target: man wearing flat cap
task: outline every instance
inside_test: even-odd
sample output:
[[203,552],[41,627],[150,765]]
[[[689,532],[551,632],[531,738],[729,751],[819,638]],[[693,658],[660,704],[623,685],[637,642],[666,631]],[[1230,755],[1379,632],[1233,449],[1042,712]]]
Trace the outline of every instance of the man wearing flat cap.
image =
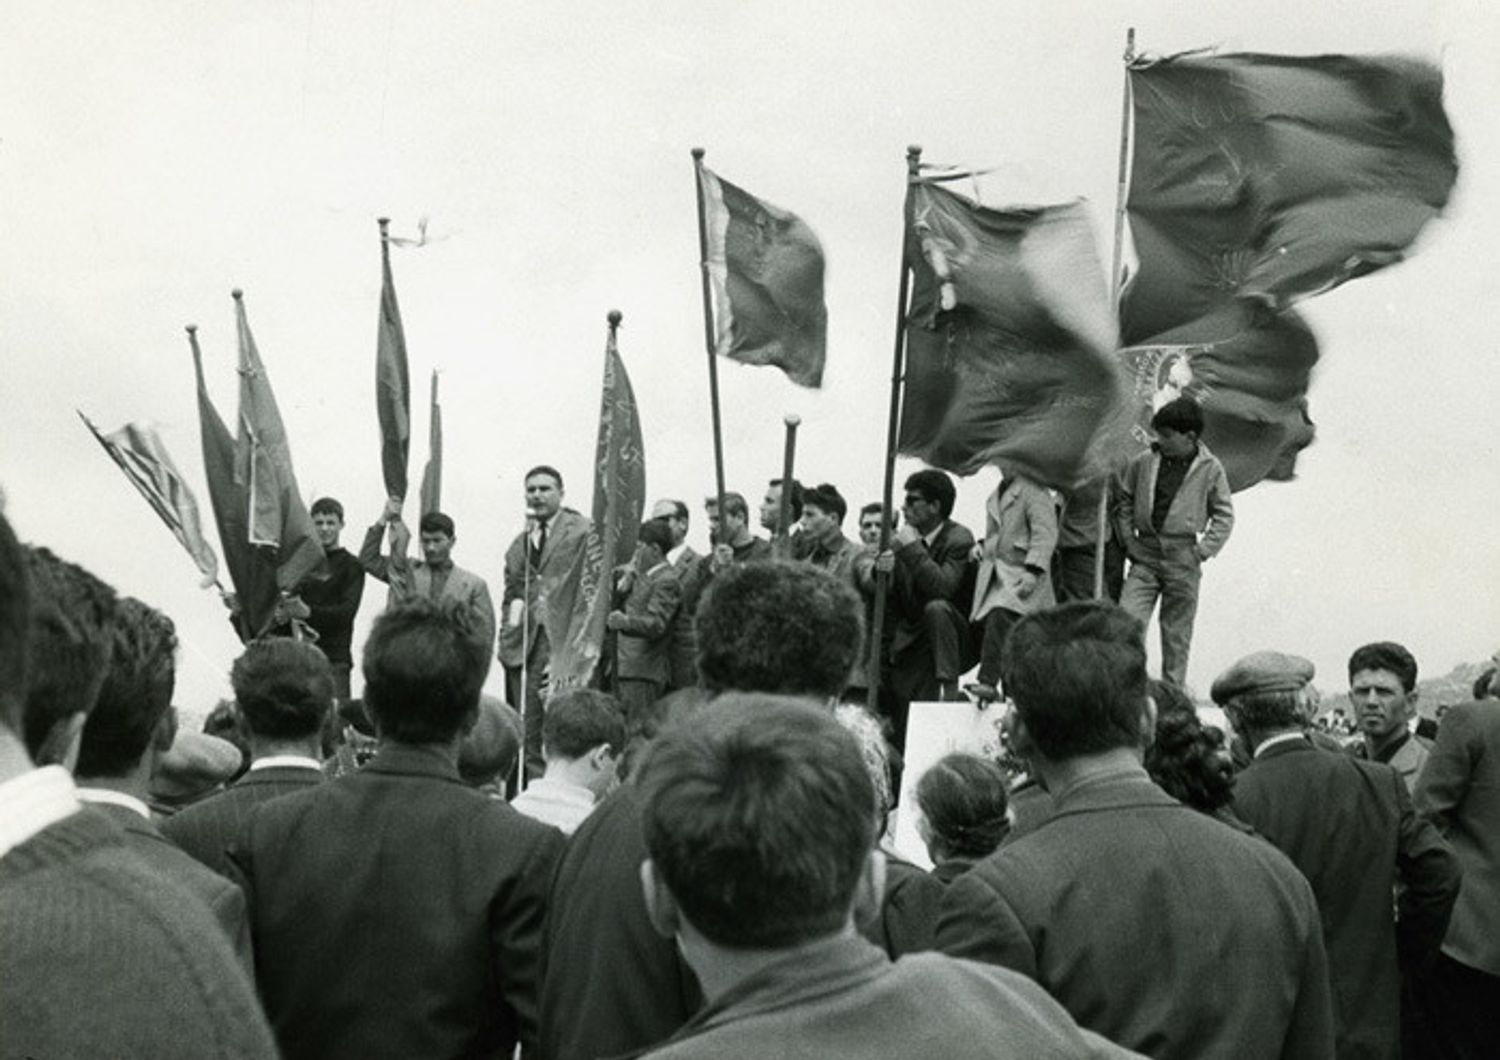
[[1314,664],[1299,656],[1264,650],[1239,660],[1215,680],[1211,694],[1253,753],[1251,764],[1237,777],[1235,811],[1294,862],[1311,884],[1320,909],[1338,1025],[1337,1057],[1397,1058],[1400,1054],[1400,968],[1418,975],[1436,956],[1457,892],[1461,873],[1455,855],[1434,826],[1415,814],[1403,780],[1391,766],[1318,750],[1302,731]]

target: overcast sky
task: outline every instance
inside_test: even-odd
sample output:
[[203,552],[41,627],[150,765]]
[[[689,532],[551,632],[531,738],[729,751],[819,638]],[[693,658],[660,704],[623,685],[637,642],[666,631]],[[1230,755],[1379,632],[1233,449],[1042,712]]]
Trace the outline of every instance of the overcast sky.
[[[15,528],[174,616],[182,638],[178,702],[198,714],[224,693],[237,642],[189,559],[76,420],[76,407],[110,430],[130,420],[154,423],[207,508],[185,324],[197,323],[219,409],[232,418],[236,383],[231,288],[239,286],[285,418],[303,492],[343,499],[351,549],[383,505],[373,381],[379,274],[377,215],[406,236],[427,216],[431,244],[393,252],[414,391],[413,482],[425,458],[427,373],[441,370],[448,460],[443,502],[458,524],[457,562],[487,577],[498,599],[503,547],[522,525],[522,472],[540,461],[563,469],[570,504],[587,512],[607,310],[624,311],[621,344],[642,408],[650,497],[681,496],[694,508],[693,544],[706,543],[700,505],[713,480],[690,147],[732,182],[800,214],[820,235],[828,257],[829,361],[822,392],[801,391],[773,370],[721,364],[729,486],[755,499],[780,466],[783,413],[800,413],[799,478],[837,483],[854,506],[879,495],[898,266],[905,145],[922,144],[927,161],[999,167],[985,185],[986,203],[1088,198],[1106,260],[1115,192],[1125,28],[1136,26],[1139,49],[1162,54],[1206,45],[1295,54],[1401,52],[1441,61],[1462,168],[1449,213],[1426,230],[1410,261],[1303,304],[1323,348],[1310,399],[1319,434],[1293,481],[1239,493],[1234,538],[1207,568],[1188,681],[1200,690],[1241,653],[1273,647],[1310,655],[1325,691],[1342,691],[1348,651],[1371,638],[1403,640],[1433,676],[1500,648],[1500,534],[1492,529],[1500,457],[1497,251],[1500,241],[1500,20],[1483,1],[1449,2],[903,2],[489,4],[409,1],[56,2],[8,5],[0,58],[0,476]],[[979,530],[993,472],[963,483],[956,517]],[[369,582],[361,630],[384,602],[384,586]]]

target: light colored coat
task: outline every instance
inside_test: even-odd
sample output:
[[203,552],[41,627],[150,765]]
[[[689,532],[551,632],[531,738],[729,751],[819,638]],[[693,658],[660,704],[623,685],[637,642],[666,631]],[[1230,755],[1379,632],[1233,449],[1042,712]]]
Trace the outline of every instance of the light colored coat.
[[[1193,538],[1197,559],[1206,560],[1217,554],[1228,540],[1234,524],[1234,511],[1226,473],[1217,458],[1200,441],[1196,456],[1170,506],[1159,536],[1163,538]],[[1137,456],[1126,468],[1116,486],[1116,527],[1122,541],[1131,541],[1138,534],[1156,537],[1151,518],[1162,454],[1153,448]]]
[[[550,648],[544,648],[546,617],[543,612],[550,590],[574,567],[587,541],[591,521],[573,509],[561,508],[550,520],[547,539],[537,563],[530,563],[529,534],[525,530],[513,540],[505,555],[501,629],[499,633],[498,656],[503,665],[514,669],[522,666],[525,655],[529,654],[531,668],[540,669],[550,657]],[[524,600],[524,615],[513,616],[513,603]]]
[[[361,566],[370,574],[389,585],[387,608],[409,598],[430,598],[433,572],[423,559],[411,560],[404,554],[410,534],[392,535],[393,555],[385,556],[380,553],[380,541],[384,528],[378,524],[368,529],[358,558]],[[472,622],[475,638],[485,644],[486,654],[495,644],[495,615],[491,594],[483,578],[454,564],[449,573],[437,603],[458,605],[466,612]]]
[[[1023,476],[1006,479],[989,498],[986,505],[987,526],[976,577],[972,620],[977,621],[996,607],[1023,614],[1053,606],[1056,601],[1050,575],[1051,559],[1058,541],[1059,528],[1056,503],[1045,488]],[[1017,590],[1028,567],[1038,573],[1038,583],[1033,593],[1023,600]]]

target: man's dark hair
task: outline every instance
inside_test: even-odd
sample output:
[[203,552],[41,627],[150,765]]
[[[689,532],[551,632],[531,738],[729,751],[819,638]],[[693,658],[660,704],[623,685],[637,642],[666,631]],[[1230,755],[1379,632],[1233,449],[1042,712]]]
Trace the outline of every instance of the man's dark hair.
[[696,619],[700,684],[716,692],[736,690],[827,697],[838,695],[844,689],[863,642],[863,606],[851,587],[823,570],[800,563],[759,562],[733,566],[715,576],[701,600]]
[[1157,707],[1155,738],[1145,754],[1144,765],[1152,779],[1166,792],[1190,807],[1209,814],[1232,802],[1233,768],[1222,755],[1224,736],[1218,728],[1202,725],[1191,698],[1175,684],[1152,679],[1147,686]]
[[899,522],[899,513],[887,512],[884,505],[878,501],[865,504],[860,510],[860,519],[861,523],[867,515],[879,515],[885,512],[885,521],[894,529]]
[[1141,744],[1141,722],[1147,694],[1146,661],[1142,624],[1116,605],[1102,602],[1076,602],[1024,616],[1007,636],[1001,669],[1003,686],[1040,752],[1050,759],[1059,760]]
[[1395,642],[1384,641],[1367,644],[1357,649],[1351,654],[1348,665],[1348,676],[1351,681],[1358,672],[1366,670],[1382,670],[1397,675],[1405,692],[1410,693],[1415,687],[1418,676],[1418,665],[1415,659],[1403,645]]
[[323,497],[314,501],[309,514],[315,516],[323,514],[330,514],[336,517],[342,522],[345,517],[344,508],[338,500],[330,497]]
[[118,603],[114,590],[83,568],[63,560],[44,547],[24,547],[32,594],[29,677],[23,721],[24,741],[35,760],[58,722],[75,714],[91,711],[109,666],[112,624]]
[[1202,410],[1196,401],[1189,397],[1179,397],[1163,405],[1152,417],[1151,426],[1153,430],[1168,429],[1183,433],[1191,433],[1201,435],[1204,425]]
[[623,749],[626,737],[624,716],[614,696],[592,689],[573,689],[555,695],[548,700],[542,731],[542,742],[547,753],[569,759],[576,759],[605,743],[618,755]]
[[[724,494],[724,513],[721,514],[721,518],[732,515],[742,520],[748,520],[749,511],[747,502],[742,494],[730,491]],[[705,506],[710,513],[714,512],[718,504],[718,497],[710,497],[705,499]]]
[[553,479],[559,491],[564,488],[562,476],[559,471],[548,465],[537,465],[526,472],[523,478],[523,484],[538,475],[545,475]]
[[938,506],[942,519],[950,518],[956,499],[956,488],[950,477],[944,472],[934,469],[922,469],[910,475],[906,480],[903,487],[905,491],[917,493],[927,501]]
[[833,516],[836,523],[842,524],[848,509],[847,502],[833,484],[825,483],[803,492],[803,508],[810,504]]
[[686,521],[690,521],[690,511],[687,505],[681,500],[668,498],[665,498],[657,503],[669,505],[673,508],[673,517]]
[[1005,770],[994,760],[967,753],[953,752],[938,760],[918,781],[916,790],[917,802],[935,838],[949,856],[973,859],[983,858],[994,852],[1009,831],[1010,825],[1007,815],[1009,778]]
[[638,543],[657,546],[664,555],[672,548],[672,538],[670,529],[664,520],[649,520],[641,525],[638,534]]
[[0,723],[20,737],[24,729],[23,712],[27,694],[32,596],[23,551],[7,520],[0,513]]
[[651,858],[686,919],[710,941],[732,948],[785,948],[838,932],[847,922],[862,871],[875,840],[874,791],[856,741],[826,710],[808,702],[764,695],[727,695],[661,733],[642,767],[643,829]]
[[171,710],[175,681],[175,655],[178,644],[172,620],[132,597],[119,600],[112,627],[110,664],[82,733],[75,775],[84,778],[124,776],[134,769],[146,752],[163,717]]
[[522,741],[522,720],[516,710],[493,696],[481,695],[475,723],[461,741],[458,760],[458,770],[462,779],[471,786],[478,787],[512,776],[519,758]]
[[304,739],[320,732],[331,711],[335,692],[331,665],[322,651],[310,643],[280,637],[251,642],[231,667],[231,681],[239,714],[250,732],[259,737],[274,740]]
[[456,537],[454,520],[449,516],[440,512],[428,512],[421,516],[419,522],[419,533],[443,533],[451,539]]
[[[791,522],[795,522],[801,518],[803,510],[804,498],[804,490],[801,484],[795,479],[791,479],[788,503],[789,507],[789,518]],[[783,479],[777,478],[769,481],[768,486],[782,487]]]
[[462,732],[477,708],[480,687],[486,675],[488,647],[476,640],[458,615],[429,601],[417,598],[396,605],[378,617],[363,650],[362,669],[365,679],[364,702],[382,737],[396,742],[414,744],[447,742]]

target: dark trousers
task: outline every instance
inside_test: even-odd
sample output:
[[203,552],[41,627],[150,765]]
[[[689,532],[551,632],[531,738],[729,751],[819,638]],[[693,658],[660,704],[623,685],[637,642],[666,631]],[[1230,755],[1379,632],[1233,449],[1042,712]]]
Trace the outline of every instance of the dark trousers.
[[893,740],[896,749],[904,753],[907,720],[910,702],[937,700],[943,686],[954,687],[960,676],[974,665],[977,655],[967,615],[944,599],[926,603],[915,628],[904,621],[895,634],[890,678]]
[[1403,984],[1403,1060],[1488,1060],[1500,1054],[1500,978],[1469,966],[1440,953],[1421,977],[1414,977]]
[[[1051,565],[1054,590],[1059,603],[1077,600],[1090,600],[1094,597],[1095,549],[1093,545],[1058,547],[1054,552]],[[1106,598],[1119,602],[1124,580],[1125,552],[1119,542],[1111,537],[1105,547],[1104,588]]]
[[1021,617],[1019,613],[1003,608],[996,607],[989,611],[980,622],[982,628],[980,660],[978,675],[978,682],[999,688],[1005,638],[1012,627]]
[[334,688],[336,696],[340,702],[347,702],[350,698],[350,679],[353,665],[349,662],[331,664],[334,680]]
[[616,679],[615,693],[625,718],[627,739],[650,729],[656,703],[663,695],[665,686],[663,681],[650,679],[620,677]]
[[505,684],[507,701],[521,711],[523,718],[523,763],[524,777],[527,782],[539,778],[545,771],[545,760],[542,749],[542,728],[545,714],[544,703],[540,687],[543,677],[541,669],[527,669],[523,703],[522,668],[505,666]]

